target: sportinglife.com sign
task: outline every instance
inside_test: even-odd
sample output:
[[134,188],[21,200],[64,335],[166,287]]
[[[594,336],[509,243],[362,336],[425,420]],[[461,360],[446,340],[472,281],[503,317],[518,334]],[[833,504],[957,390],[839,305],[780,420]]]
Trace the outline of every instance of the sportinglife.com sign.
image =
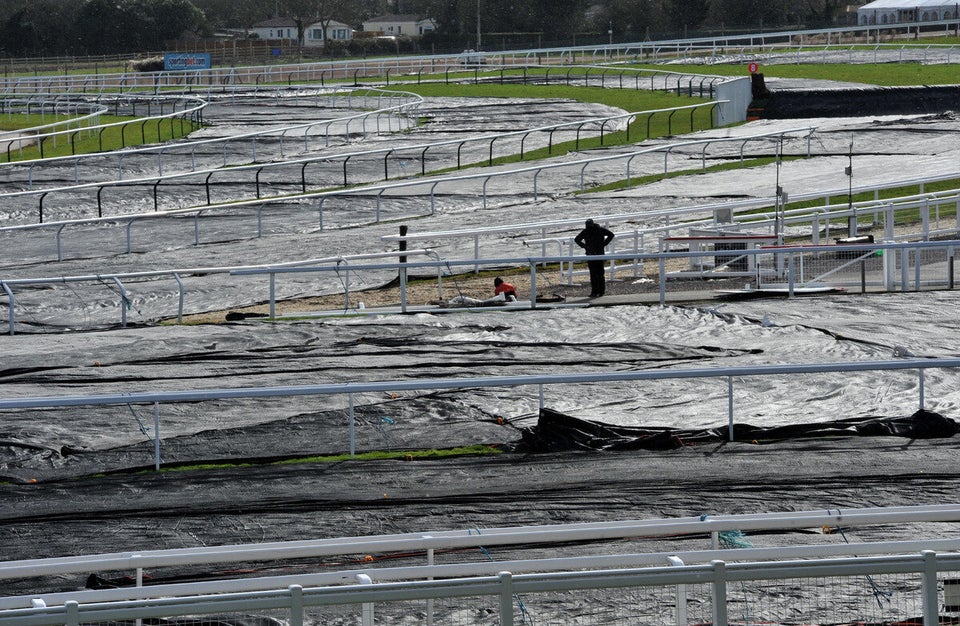
[[211,57],[210,53],[164,53],[164,69],[169,71],[184,70],[198,70],[211,68]]

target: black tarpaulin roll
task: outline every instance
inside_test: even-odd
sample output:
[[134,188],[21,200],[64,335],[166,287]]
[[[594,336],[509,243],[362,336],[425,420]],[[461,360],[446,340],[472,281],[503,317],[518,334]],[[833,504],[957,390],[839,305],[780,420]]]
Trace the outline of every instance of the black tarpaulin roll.
[[[523,429],[516,451],[529,452],[551,452],[575,450],[667,450],[700,443],[725,441],[729,439],[729,430],[726,426],[707,429],[680,429],[665,427],[632,427],[612,425],[596,421],[581,419],[545,408],[540,411],[538,423],[530,428]],[[931,411],[919,410],[909,417],[876,417],[852,418],[823,422],[767,427],[760,427],[742,423],[734,425],[734,439],[740,441],[767,442],[792,439],[821,437],[892,436],[920,439],[953,437],[960,429],[956,421]]]

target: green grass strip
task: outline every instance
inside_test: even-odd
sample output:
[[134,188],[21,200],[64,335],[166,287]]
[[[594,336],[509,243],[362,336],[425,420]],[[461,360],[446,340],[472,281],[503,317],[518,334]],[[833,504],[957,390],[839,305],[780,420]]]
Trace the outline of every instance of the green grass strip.
[[[205,471],[262,466],[292,465],[320,463],[337,463],[349,461],[361,462],[390,460],[409,461],[455,458],[466,456],[486,456],[503,454],[502,450],[493,445],[485,444],[477,444],[446,449],[441,449],[382,451],[372,451],[357,453],[351,458],[349,453],[329,455],[319,455],[255,461],[232,462],[230,461],[188,464],[180,465],[173,464],[161,467],[160,472],[167,473],[178,472]],[[147,474],[154,473],[154,469],[140,469],[134,473]]]
[[[917,63],[886,63],[847,65],[839,64],[786,64],[764,65],[761,60],[759,71],[766,77],[827,80],[867,84],[879,86],[909,86],[954,85],[960,82],[958,64],[925,65]],[[684,73],[707,74],[727,76],[748,76],[747,62],[732,64],[704,65],[683,64],[666,66],[645,64],[628,66],[646,69]]]
[[[562,85],[500,84],[476,84],[450,85],[439,83],[399,85],[390,88],[397,90],[413,92],[425,97],[471,97],[533,99],[559,99],[607,105],[629,112],[658,110],[710,102],[704,98],[694,98],[661,92],[626,89],[611,89]],[[597,125],[584,125],[581,139],[562,142],[550,146],[525,151],[521,154],[506,155],[476,163],[461,165],[460,169],[476,166],[497,165],[538,160],[571,152],[633,144],[650,138],[676,135],[712,128],[712,107],[706,106],[691,111],[663,112],[640,115],[629,125],[629,130],[605,131],[601,139]],[[434,174],[457,170],[457,168],[447,168],[430,173]],[[576,128],[571,126],[563,131],[568,133]]]
[[768,165],[775,162],[776,157],[762,157],[764,158],[746,159],[741,165],[740,161],[710,166],[705,169],[701,168],[690,170],[682,170],[672,171],[665,174],[654,174],[639,176],[630,179],[629,183],[625,180],[595,186],[583,191],[578,191],[574,194],[582,194],[612,191],[631,188],[661,181],[666,179],[715,172],[728,171],[736,169],[743,169]]
[[[6,162],[94,153],[118,150],[126,147],[157,144],[187,136],[195,129],[191,121],[180,118],[172,119],[167,118],[144,121],[139,118],[103,115],[100,119],[100,124],[125,123],[121,126],[112,126],[102,129],[76,129],[70,134],[61,134],[54,138],[50,137],[44,139],[42,153],[39,145],[32,145],[19,149],[10,144],[5,152],[0,153],[0,162]],[[0,130],[17,130],[37,125],[22,121],[18,118],[37,117],[13,115],[0,117]]]

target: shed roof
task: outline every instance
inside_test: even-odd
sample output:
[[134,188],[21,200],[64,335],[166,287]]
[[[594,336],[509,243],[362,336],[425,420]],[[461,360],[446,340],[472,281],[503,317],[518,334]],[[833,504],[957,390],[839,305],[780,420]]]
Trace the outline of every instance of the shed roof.
[[266,28],[289,27],[296,27],[296,22],[292,18],[286,17],[277,17],[262,21],[253,25],[253,28]]
[[416,14],[407,14],[389,15],[376,16],[365,21],[371,23],[396,23],[400,22],[405,23],[415,23],[425,19],[421,16]]
[[952,9],[958,4],[955,2],[949,2],[945,0],[874,0],[859,8],[858,11],[875,10],[879,10],[883,9],[894,10],[898,9],[907,10],[930,8]]

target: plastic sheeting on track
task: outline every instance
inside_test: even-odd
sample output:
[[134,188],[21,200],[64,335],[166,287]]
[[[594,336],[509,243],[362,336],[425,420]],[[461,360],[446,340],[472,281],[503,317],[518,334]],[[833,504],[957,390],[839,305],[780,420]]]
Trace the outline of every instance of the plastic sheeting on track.
[[[726,427],[691,429],[656,427],[649,428],[622,426],[582,419],[545,408],[540,411],[538,423],[532,427],[523,429],[517,452],[555,452],[571,450],[668,450],[701,443],[715,443],[730,440],[730,430]],[[736,440],[763,443],[801,438],[873,436],[892,436],[916,439],[945,438],[954,436],[960,429],[957,421],[927,410],[919,410],[909,417],[864,417],[843,419],[825,422],[763,427],[746,424],[734,424],[733,435]]]

